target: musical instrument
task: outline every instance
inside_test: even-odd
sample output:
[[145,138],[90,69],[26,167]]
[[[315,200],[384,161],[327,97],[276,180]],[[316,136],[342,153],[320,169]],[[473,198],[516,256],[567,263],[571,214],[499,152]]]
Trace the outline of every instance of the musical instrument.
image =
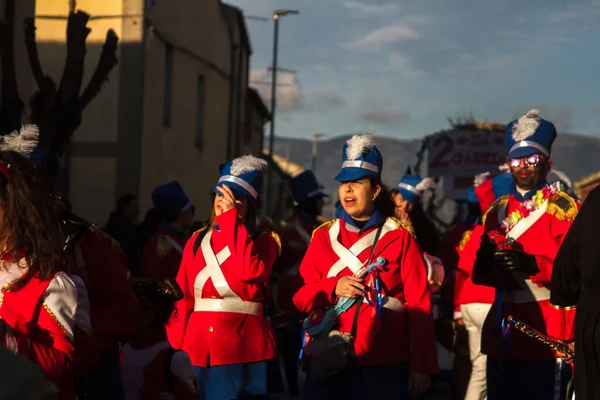
[[528,336],[548,346],[554,350],[560,353],[566,354],[570,357],[574,357],[575,354],[574,351],[565,344],[556,340],[550,338],[535,329],[523,322],[515,318],[511,315],[507,315],[507,322],[513,326],[518,330]]

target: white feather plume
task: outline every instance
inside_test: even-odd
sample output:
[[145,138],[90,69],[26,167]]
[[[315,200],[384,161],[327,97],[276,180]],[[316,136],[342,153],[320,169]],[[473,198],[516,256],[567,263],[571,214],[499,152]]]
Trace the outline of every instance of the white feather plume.
[[531,109],[524,115],[519,118],[512,128],[512,136],[513,140],[517,141],[521,141],[526,139],[532,136],[540,125],[540,109]]
[[479,174],[474,177],[474,187],[477,187],[486,181],[491,175],[491,173],[489,172],[485,172]]
[[366,150],[375,146],[372,134],[358,134],[352,136],[347,142],[346,156],[348,160],[352,161],[358,159]]
[[268,163],[264,160],[251,155],[244,155],[233,160],[230,171],[231,174],[237,176],[241,175],[242,173],[255,170],[260,172],[267,167]]
[[25,157],[29,157],[38,144],[39,134],[39,130],[37,126],[32,124],[25,125],[18,131],[16,130],[7,135],[3,136],[0,140],[0,151],[13,151],[19,153]]
[[427,177],[423,179],[416,185],[416,189],[420,192],[424,192],[426,190],[431,189],[435,189],[436,185],[432,178]]
[[553,169],[550,170],[550,173],[552,173],[557,176],[560,180],[564,181],[567,185],[567,186],[572,187],[572,182],[570,178],[563,172],[559,170],[557,170],[553,168]]

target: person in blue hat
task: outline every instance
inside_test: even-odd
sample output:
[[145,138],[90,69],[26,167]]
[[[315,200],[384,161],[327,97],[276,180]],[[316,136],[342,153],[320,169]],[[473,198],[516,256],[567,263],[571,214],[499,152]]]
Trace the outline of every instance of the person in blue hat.
[[539,110],[533,109],[507,125],[506,138],[509,171],[512,178],[508,194],[500,197],[486,213],[478,246],[466,246],[462,256],[473,265],[473,283],[494,288],[495,300],[482,329],[482,353],[487,355],[487,399],[492,400],[514,397],[531,400],[538,399],[565,398],[567,383],[571,373],[569,366],[560,359],[570,359],[566,354],[557,353],[549,346],[519,331],[514,325],[517,319],[553,340],[572,341],[575,310],[556,308],[550,302],[550,284],[554,259],[579,210],[579,204],[565,192],[561,182],[549,183],[546,179],[552,167],[551,154],[552,145],[557,135],[556,128],[551,122],[541,118]]
[[436,255],[439,247],[440,241],[439,233],[434,225],[424,212],[421,200],[423,193],[427,190],[435,189],[436,185],[432,179],[428,177],[424,178],[410,174],[406,174],[392,191],[392,198],[394,198],[396,217],[408,225],[413,226],[421,248],[426,254]]
[[296,205],[293,216],[287,221],[277,224],[276,230],[281,239],[282,247],[282,254],[275,267],[272,279],[272,283],[276,306],[272,320],[277,335],[290,395],[294,396],[299,393],[298,376],[298,355],[302,348],[302,316],[293,311],[292,296],[298,284],[297,272],[309,244],[313,230],[321,223],[319,221],[327,195],[311,170],[305,170],[288,180],[288,187]]
[[185,247],[182,263],[176,280],[183,292],[183,297],[176,305],[177,312],[167,327],[169,341],[173,348],[185,351],[192,361],[201,398],[205,400],[238,399],[246,398],[263,399],[271,392],[282,387],[272,387],[281,382],[275,334],[265,311],[269,296],[268,286],[273,266],[281,250],[279,237],[274,233],[260,230],[257,219],[257,202],[263,186],[262,172],[267,166],[266,161],[250,155],[246,155],[232,160],[223,166],[219,180],[213,189],[216,193],[211,221],[208,225],[193,234]]
[[158,229],[151,237],[145,245],[142,254],[142,277],[153,280],[162,281],[175,278],[180,265],[186,238],[194,217],[195,209],[185,190],[177,180],[161,185],[152,191],[152,201],[160,220]]
[[[394,217],[394,206],[390,193],[383,187],[381,177],[383,158],[371,135],[355,135],[345,143],[342,154],[342,167],[336,178],[339,183],[338,194],[343,210],[339,219],[325,223],[315,230],[299,271],[304,285],[294,294],[293,301],[299,311],[310,314],[303,325],[310,338],[303,351],[303,362],[307,375],[303,397],[312,400],[328,399],[365,400],[394,398],[407,399],[410,391],[415,398],[422,396],[430,387],[430,374],[437,373],[437,354],[426,269],[422,253],[410,228]],[[352,334],[355,357],[356,367],[349,369],[339,368],[339,363],[319,350],[326,337],[337,332]],[[411,305],[405,308],[405,302]]]

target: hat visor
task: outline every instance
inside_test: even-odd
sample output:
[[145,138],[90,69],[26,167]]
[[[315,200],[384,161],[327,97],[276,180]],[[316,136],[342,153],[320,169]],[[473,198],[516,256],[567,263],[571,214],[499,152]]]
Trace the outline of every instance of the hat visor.
[[361,168],[351,167],[342,168],[335,178],[336,181],[341,182],[347,182],[356,181],[361,179],[375,177],[379,177],[379,174],[370,170],[365,169]]
[[217,195],[221,195],[221,191],[220,193],[217,189],[217,187],[227,186],[231,189],[236,199],[244,198],[245,197],[254,200],[254,199],[251,194],[242,187],[241,186],[236,184],[236,183],[225,181],[227,182],[222,182],[217,185],[213,187],[213,192],[217,194]]
[[403,188],[398,187],[397,189],[401,195],[403,199],[407,201],[411,204],[415,204],[419,202],[420,201],[420,197],[415,193],[410,191]]
[[510,158],[522,158],[530,156],[534,154],[546,155],[543,152],[538,149],[534,147],[529,146],[525,146],[523,147],[518,147],[510,152],[509,155]]

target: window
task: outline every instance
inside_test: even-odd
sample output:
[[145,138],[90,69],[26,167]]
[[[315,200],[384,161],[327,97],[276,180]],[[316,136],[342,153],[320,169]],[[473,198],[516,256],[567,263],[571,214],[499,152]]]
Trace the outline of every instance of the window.
[[173,77],[173,48],[169,43],[166,46],[165,62],[164,79],[164,88],[163,111],[163,125],[167,127],[171,127],[172,119]]
[[205,90],[205,80],[204,76],[199,76],[197,82],[197,92],[196,115],[196,147],[200,150],[202,150],[204,146],[204,140],[205,118]]

